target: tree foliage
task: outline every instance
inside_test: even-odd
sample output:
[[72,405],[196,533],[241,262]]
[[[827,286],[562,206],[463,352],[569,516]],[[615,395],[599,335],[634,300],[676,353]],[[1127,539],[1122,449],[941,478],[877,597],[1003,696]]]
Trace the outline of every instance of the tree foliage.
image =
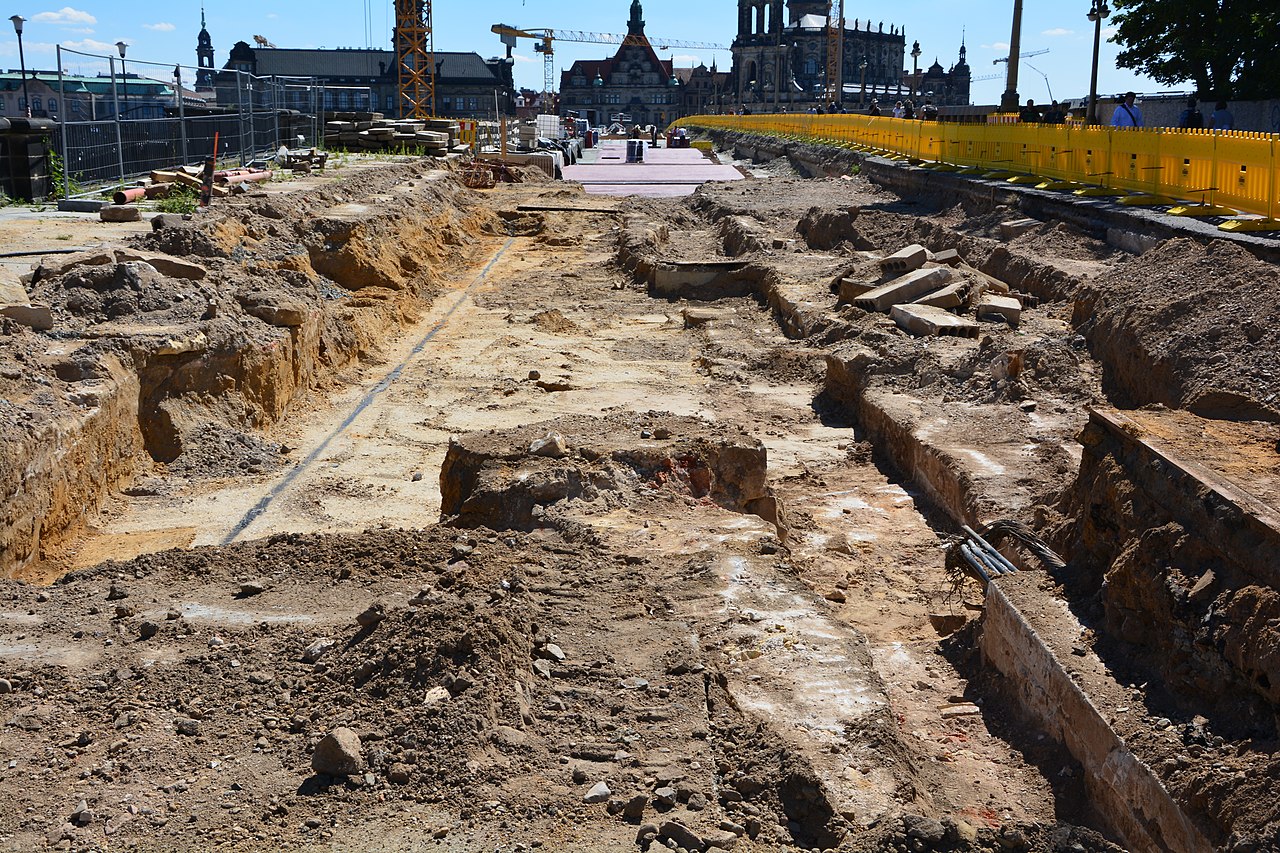
[[1116,33],[1111,40],[1122,46],[1117,65],[1139,71],[1166,85],[1181,85],[1191,80],[1202,98],[1255,99],[1280,96],[1280,4],[1275,0],[1114,0]]

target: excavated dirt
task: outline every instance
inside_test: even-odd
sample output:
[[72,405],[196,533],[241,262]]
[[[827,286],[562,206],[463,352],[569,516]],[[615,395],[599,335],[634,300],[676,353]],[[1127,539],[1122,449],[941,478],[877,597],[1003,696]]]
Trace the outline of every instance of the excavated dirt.
[[[1179,412],[1148,412],[1148,428],[1267,503],[1275,497],[1273,268],[1230,246],[1174,239],[1136,259],[1052,220],[1006,240],[1016,209],[895,196],[862,178],[803,180],[782,160],[746,181],[706,186],[688,200],[625,200],[615,216],[571,211],[580,194],[539,179],[475,194],[430,162],[361,167],[297,191],[276,184],[117,246],[39,263],[28,291],[55,311],[52,334],[0,320],[0,559],[10,580],[0,590],[0,841],[17,849],[294,849],[593,850],[1118,851],[1080,780],[1089,771],[1024,717],[974,651],[983,591],[947,573],[942,549],[959,525],[1014,517],[1050,535],[1070,562],[1065,574],[1018,577],[1027,597],[1068,603],[1087,631],[1049,639],[1096,653],[1076,677],[1202,831],[1224,850],[1272,850],[1280,820],[1268,792],[1276,777],[1275,583],[1229,538],[1203,540],[1126,467],[1124,452],[1093,434],[1088,407],[1161,403]],[[912,242],[959,253],[968,290],[1020,292],[1027,304],[1018,324],[983,317],[977,338],[919,338],[840,298],[840,279],[876,280],[878,258]],[[657,271],[690,260],[727,265],[723,279],[694,293],[656,292]],[[529,201],[570,210],[527,212]]]

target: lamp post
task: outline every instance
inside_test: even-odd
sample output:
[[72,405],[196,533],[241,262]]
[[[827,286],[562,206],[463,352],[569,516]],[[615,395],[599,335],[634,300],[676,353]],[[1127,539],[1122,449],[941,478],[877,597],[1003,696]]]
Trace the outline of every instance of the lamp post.
[[860,89],[859,108],[862,109],[865,105],[865,76],[868,65],[867,57],[864,55],[859,62],[860,78]]
[[920,46],[918,39],[914,43],[910,54],[913,60],[913,66],[911,90],[911,96],[914,101],[919,78],[918,63],[918,59],[922,52]]
[[17,38],[20,57],[20,71],[22,79],[22,85],[23,97],[26,104],[26,114],[27,118],[31,118],[32,114],[31,107],[31,103],[28,92],[24,58],[22,36],[25,19],[19,15],[13,15],[10,19],[13,25]]
[[1097,105],[1097,90],[1100,44],[1100,37],[1103,20],[1110,15],[1110,10],[1105,0],[1092,0],[1091,7],[1086,17],[1095,24],[1095,33],[1093,45],[1092,64],[1090,90],[1086,123],[1093,124],[1098,124]]
[[127,74],[125,64],[125,60],[127,44],[121,40],[116,43],[121,61],[122,105],[118,105],[118,112],[122,119],[127,109]]

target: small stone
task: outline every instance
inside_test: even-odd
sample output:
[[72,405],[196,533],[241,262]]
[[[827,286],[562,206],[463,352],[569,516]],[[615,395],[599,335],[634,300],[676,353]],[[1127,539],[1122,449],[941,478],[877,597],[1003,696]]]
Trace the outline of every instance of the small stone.
[[528,372],[528,380],[537,380],[541,378],[541,374],[539,370],[533,369]]
[[12,692],[13,688],[11,682],[6,679],[0,679],[0,694],[7,694]]
[[689,796],[686,806],[691,811],[700,811],[706,808],[708,802],[706,796],[700,792],[694,792]]
[[274,676],[268,673],[260,671],[254,671],[247,674],[247,680],[252,684],[263,686],[271,684],[274,680]]
[[958,840],[963,843],[971,845],[977,842],[978,836],[978,831],[974,826],[966,821],[960,819],[956,819],[954,825],[954,831]]
[[143,621],[139,627],[139,634],[142,639],[149,639],[155,636],[159,631],[159,625],[151,621]]
[[40,603],[44,603],[50,601],[50,596],[47,592],[41,591],[36,596],[36,601]]
[[529,454],[534,455],[555,458],[562,458],[568,454],[568,449],[564,437],[558,433],[554,432],[532,442],[529,447]]
[[588,777],[586,770],[581,767],[574,767],[571,772],[571,778],[575,784],[584,784]]
[[825,594],[824,599],[837,603],[845,603],[847,599],[846,594],[843,590],[835,589]]
[[176,608],[170,608],[166,613],[165,617],[167,621],[175,621],[182,618],[182,614],[180,610]]
[[550,662],[546,659],[540,658],[533,662],[533,670],[539,675],[548,678],[552,678],[552,670]]
[[102,208],[99,214],[102,222],[123,223],[141,221],[142,217],[138,207],[131,205],[109,205]]
[[659,838],[672,840],[679,846],[687,849],[701,851],[705,846],[703,839],[689,827],[680,821],[676,820],[670,820],[665,822],[659,827]]
[[302,654],[301,659],[304,663],[313,664],[320,660],[325,654],[336,646],[336,641],[329,638],[320,638],[315,640],[306,647]]
[[113,583],[110,586],[107,596],[107,601],[112,601],[127,598],[129,594],[125,588],[117,584]]
[[745,827],[730,820],[721,820],[719,824],[719,829],[730,832],[739,836],[746,834],[746,829]]
[[135,616],[136,610],[132,605],[126,604],[121,604],[115,606],[115,618],[119,619],[123,619]]
[[633,797],[627,801],[623,809],[623,816],[629,819],[638,819],[642,817],[648,802],[647,796],[640,794]]
[[387,778],[391,783],[399,785],[408,783],[411,779],[411,769],[409,765],[397,762],[392,764],[387,772]]
[[346,776],[363,772],[365,765],[359,736],[350,728],[338,727],[324,737],[317,745],[312,755],[311,766],[316,773],[332,776]]
[[415,471],[411,477],[411,482],[419,482],[423,480],[424,476],[424,472],[420,471]]
[[179,734],[189,736],[195,736],[199,734],[200,730],[200,725],[199,721],[189,718],[178,718],[175,722],[175,729]]
[[595,784],[587,793],[583,798],[583,802],[589,804],[594,804],[604,802],[608,800],[612,793],[606,782],[602,781]]
[[356,617],[356,621],[359,626],[363,628],[371,627],[378,624],[386,618],[385,607],[379,602],[375,602]]
[[557,645],[553,643],[547,643],[545,647],[546,656],[557,661],[564,661],[566,656],[562,649]]
[[94,813],[89,807],[86,800],[81,799],[77,807],[72,813],[70,817],[71,821],[74,825],[82,827],[87,826],[92,823],[95,817]]
[[258,595],[268,590],[271,586],[270,582],[263,579],[256,579],[254,580],[246,581],[240,584],[238,593],[239,597],[248,597]]
[[707,833],[702,836],[704,844],[707,850],[717,849],[724,850],[730,850],[734,849],[739,841],[739,835],[730,831],[719,831]]
[[677,800],[677,791],[673,788],[669,786],[663,786],[654,790],[653,795],[654,801],[667,806],[674,806]]
[[658,836],[659,830],[658,825],[651,823],[647,823],[640,826],[637,831],[636,840],[637,844],[646,845],[654,840]]
[[945,828],[941,822],[936,819],[918,815],[907,814],[903,816],[903,827],[908,837],[927,842],[939,842],[945,837]]
[[645,679],[637,676],[633,676],[620,680],[619,684],[623,689],[634,690],[647,690],[649,686],[649,682]]

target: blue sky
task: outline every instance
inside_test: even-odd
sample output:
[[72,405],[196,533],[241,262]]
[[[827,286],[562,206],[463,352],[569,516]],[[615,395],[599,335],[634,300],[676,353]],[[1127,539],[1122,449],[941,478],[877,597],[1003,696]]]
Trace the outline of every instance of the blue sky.
[[[166,77],[173,64],[195,65],[195,41],[200,19],[200,4],[191,0],[164,3],[142,0],[68,0],[8,0],[4,18],[16,13],[28,18],[23,37],[28,68],[54,69],[54,44],[90,53],[114,54],[116,41],[128,42],[129,71],[147,72],[133,60],[156,61],[155,76]],[[281,47],[390,47],[393,0],[361,0],[349,3],[226,0],[208,5],[206,13],[219,68],[234,43],[260,34]],[[846,18],[879,21],[885,5],[893,6],[894,17],[883,22],[906,27],[908,42],[920,40],[922,68],[938,59],[945,67],[955,63],[963,29],[975,78],[1004,71],[991,60],[1007,55],[1012,4],[1009,0],[975,0],[961,5],[953,0],[904,0],[890,5],[846,1]],[[435,46],[441,50],[473,50],[486,57],[500,55],[504,49],[488,28],[494,23],[613,33],[625,33],[630,0],[609,0],[586,4],[553,3],[542,0],[491,0],[479,6],[457,0],[434,0]],[[1022,51],[1050,51],[1024,60],[1018,88],[1023,100],[1049,101],[1049,90],[1058,99],[1087,95],[1093,25],[1086,19],[1088,1],[1026,0],[1024,9]],[[736,32],[736,0],[692,4],[685,0],[646,0],[643,8],[649,36],[728,45]],[[1105,29],[1098,87],[1103,94],[1125,91],[1154,92],[1166,88],[1115,66],[1116,45],[1107,44]],[[516,84],[535,89],[542,87],[542,57],[523,39],[516,48]],[[615,49],[605,45],[557,42],[556,67],[567,68],[574,60],[604,57]],[[729,52],[673,48],[665,53],[682,66],[717,60],[722,70],[730,66]],[[17,69],[17,39],[7,26],[0,30],[0,65]],[[974,103],[995,103],[1005,87],[1003,78],[974,83]],[[101,66],[92,60],[75,57],[65,63],[69,72],[94,73]]]

